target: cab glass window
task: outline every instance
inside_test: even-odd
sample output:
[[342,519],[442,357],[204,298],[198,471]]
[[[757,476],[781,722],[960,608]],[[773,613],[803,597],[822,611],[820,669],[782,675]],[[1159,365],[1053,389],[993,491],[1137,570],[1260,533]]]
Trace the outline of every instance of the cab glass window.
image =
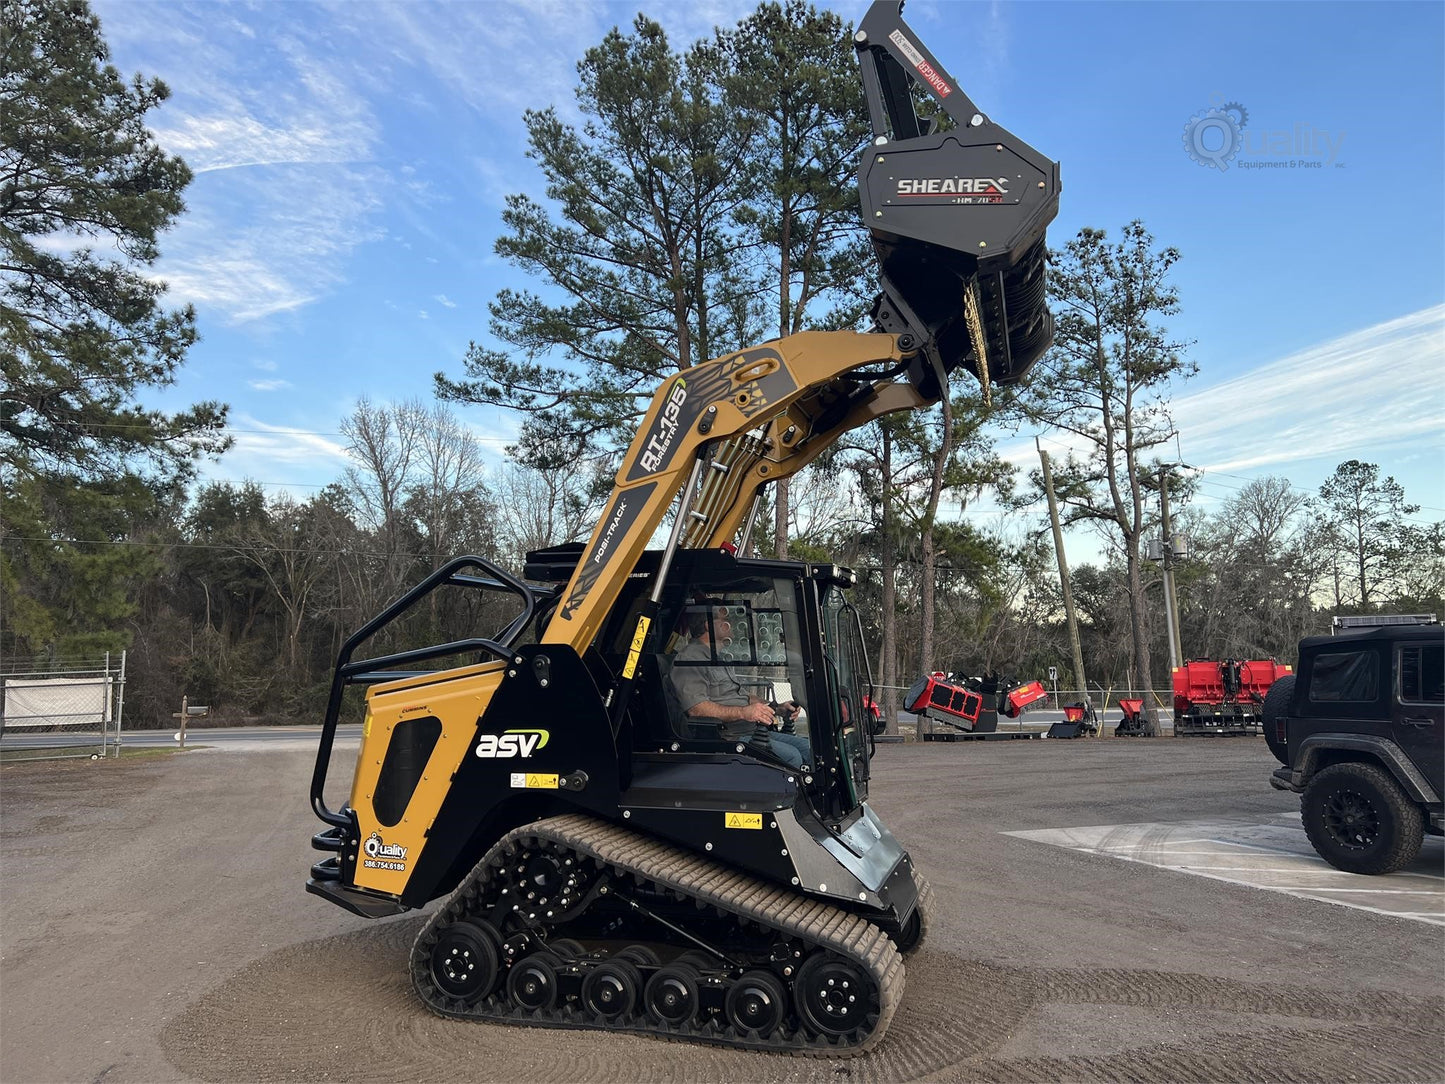
[[1315,656],[1309,690],[1309,699],[1313,702],[1374,702],[1378,694],[1378,667],[1376,651],[1326,653]]
[[1399,658],[1400,699],[1404,702],[1438,704],[1445,700],[1445,644],[1427,644],[1416,646],[1404,646],[1399,649]]

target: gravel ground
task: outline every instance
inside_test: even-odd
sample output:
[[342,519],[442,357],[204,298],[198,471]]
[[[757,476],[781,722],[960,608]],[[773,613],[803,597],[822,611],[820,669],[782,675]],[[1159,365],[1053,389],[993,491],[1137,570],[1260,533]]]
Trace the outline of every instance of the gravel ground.
[[[935,884],[941,918],[926,947],[910,960],[903,1007],[877,1051],[846,1063],[761,1055],[615,1035],[534,1030],[442,1020],[427,1013],[410,992],[404,964],[418,916],[369,923],[303,893],[311,834],[319,828],[306,803],[312,757],[302,751],[189,753],[116,762],[30,763],[0,767],[0,1081],[516,1080],[929,1081],[1436,1081],[1445,1079],[1445,929],[1001,836],[1006,831],[1230,816],[1271,818],[1297,801],[1267,787],[1273,760],[1258,739],[927,744],[879,747],[873,786],[873,804]],[[348,772],[354,751],[340,749],[337,772]]]

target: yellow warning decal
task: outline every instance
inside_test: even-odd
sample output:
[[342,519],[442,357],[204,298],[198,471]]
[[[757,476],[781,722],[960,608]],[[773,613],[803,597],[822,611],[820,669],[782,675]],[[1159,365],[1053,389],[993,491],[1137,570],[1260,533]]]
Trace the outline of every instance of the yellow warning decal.
[[762,813],[725,812],[725,828],[732,829],[745,829],[760,830],[762,826]]
[[559,789],[559,776],[555,774],[529,773],[510,773],[510,787],[514,789]]
[[640,616],[623,670],[623,677],[629,681],[633,678],[650,623],[650,619],[645,616]]

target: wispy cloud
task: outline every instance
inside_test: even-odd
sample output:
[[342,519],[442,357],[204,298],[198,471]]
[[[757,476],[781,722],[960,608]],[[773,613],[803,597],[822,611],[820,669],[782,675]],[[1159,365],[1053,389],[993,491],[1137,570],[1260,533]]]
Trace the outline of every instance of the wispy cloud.
[[435,295],[435,300],[445,307],[451,309],[457,308],[457,303],[451,300],[444,294]]
[[252,389],[259,391],[266,392],[285,389],[293,386],[290,381],[278,378],[276,379],[254,380],[247,382]]
[[[1288,473],[1291,465],[1313,460],[1380,459],[1411,446],[1431,448],[1437,461],[1445,444],[1445,305],[1437,305],[1303,349],[1240,376],[1209,384],[1202,378],[1173,395],[1169,408],[1180,435],[1180,449],[1189,464],[1211,472]],[[1031,441],[1007,443],[1000,454],[1023,469],[1037,466],[1037,454]],[[1068,434],[1050,431],[1046,439],[1052,454],[1086,451],[1085,442]]]
[[300,466],[323,468],[330,465],[340,469],[348,461],[344,445],[322,434],[268,424],[243,413],[233,423],[235,430],[233,447],[225,455],[225,470],[233,475],[239,471],[268,481],[278,467],[293,468]]
[[1379,449],[1423,440],[1438,448],[1445,444],[1445,305],[1437,305],[1306,349],[1238,377],[1174,398],[1172,411],[1190,461],[1211,470],[1222,471],[1278,466],[1307,459],[1364,455],[1363,449]]
[[323,296],[341,281],[345,257],[358,245],[378,236],[374,220],[390,177],[372,162],[380,131],[367,99],[353,90],[354,56],[306,20],[274,17],[278,9],[99,2],[103,25],[123,67],[132,63],[168,82],[173,96],[151,119],[162,147],[185,158],[198,176],[186,193],[189,209],[166,239],[157,274],[170,285],[172,300],[194,303],[233,322],[245,322],[297,309]]

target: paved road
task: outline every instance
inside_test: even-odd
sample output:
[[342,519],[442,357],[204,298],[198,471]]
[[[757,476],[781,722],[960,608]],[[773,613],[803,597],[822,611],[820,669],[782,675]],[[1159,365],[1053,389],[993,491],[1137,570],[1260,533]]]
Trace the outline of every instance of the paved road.
[[[187,729],[186,747],[206,746],[235,751],[239,750],[254,751],[264,748],[277,750],[305,745],[314,750],[317,746],[321,729],[319,725],[263,726]],[[74,735],[48,734],[33,734],[17,731],[5,734],[2,749],[7,750],[35,750],[81,746],[86,743]],[[176,731],[133,730],[122,732],[121,739],[122,748],[177,748]],[[360,724],[345,724],[337,728],[337,741],[358,741],[360,734]],[[98,744],[98,736],[89,741]]]

